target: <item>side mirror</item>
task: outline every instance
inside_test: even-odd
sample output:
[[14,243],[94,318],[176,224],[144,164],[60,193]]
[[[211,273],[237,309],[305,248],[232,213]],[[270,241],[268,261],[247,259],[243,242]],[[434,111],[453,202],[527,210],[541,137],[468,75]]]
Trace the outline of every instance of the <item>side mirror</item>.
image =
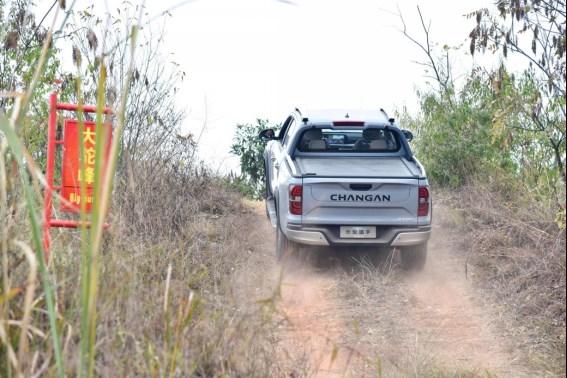
[[414,136],[412,132],[408,130],[404,130],[406,129],[402,130],[402,132],[407,140],[408,142],[412,140],[413,140]]
[[272,129],[264,129],[266,130],[262,130],[259,134],[259,138],[263,141],[268,141],[276,139],[275,131]]

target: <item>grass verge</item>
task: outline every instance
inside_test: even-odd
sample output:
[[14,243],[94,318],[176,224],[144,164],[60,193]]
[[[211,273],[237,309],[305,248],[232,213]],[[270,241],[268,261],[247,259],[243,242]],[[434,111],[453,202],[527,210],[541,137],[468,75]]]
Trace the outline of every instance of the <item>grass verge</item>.
[[514,348],[521,351],[520,357],[525,365],[549,376],[561,376],[565,374],[565,236],[565,227],[553,210],[557,206],[549,206],[535,199],[528,191],[522,197],[508,196],[504,192],[489,185],[476,184],[468,187],[457,193],[441,195],[451,210],[444,219],[463,233],[462,249],[467,255],[470,276],[487,296],[508,337],[516,341]]

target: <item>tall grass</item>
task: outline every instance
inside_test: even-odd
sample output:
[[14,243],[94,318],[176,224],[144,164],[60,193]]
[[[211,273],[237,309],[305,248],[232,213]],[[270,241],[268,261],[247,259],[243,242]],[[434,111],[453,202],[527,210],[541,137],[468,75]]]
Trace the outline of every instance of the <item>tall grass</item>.
[[[56,324],[56,316],[54,295],[51,281],[44,258],[44,254],[41,235],[41,226],[37,212],[38,199],[28,180],[28,176],[23,163],[24,161],[23,147],[21,143],[18,139],[14,129],[15,122],[12,116],[12,123],[4,116],[0,114],[0,130],[4,133],[8,145],[13,155],[13,160],[18,163],[20,182],[22,186],[31,229],[33,244],[39,264],[42,278],[42,284],[44,292],[52,335],[54,352],[59,375],[63,377],[63,363],[61,355],[61,345]],[[13,367],[18,371],[19,364],[17,361],[12,361]],[[24,319],[25,323],[29,319]]]
[[86,375],[92,377],[94,370],[95,344],[96,338],[96,302],[98,293],[99,277],[99,264],[98,260],[105,220],[109,208],[119,151],[120,142],[125,122],[125,111],[129,85],[132,77],[134,58],[138,27],[132,26],[128,39],[132,47],[130,51],[130,65],[122,92],[122,96],[117,114],[117,124],[114,130],[114,134],[110,148],[109,161],[105,164],[105,154],[106,148],[105,144],[108,139],[106,133],[108,129],[103,127],[103,118],[106,90],[106,68],[103,60],[101,64],[97,96],[96,126],[97,130],[96,141],[94,192],[94,198],[91,217],[91,222],[89,243],[83,244],[82,279],[82,312],[81,363],[80,376]]
[[[470,185],[458,192],[442,194],[452,208],[449,226],[457,226],[462,233],[463,250],[467,251],[467,261],[472,273],[473,281],[484,289],[487,296],[494,304],[493,309],[505,324],[505,329],[515,340],[517,348],[534,361],[525,361],[543,371],[549,371],[558,376],[565,375],[565,328],[566,278],[565,274],[566,258],[565,252],[566,244],[564,214],[562,219],[557,217],[557,203],[551,199],[547,202],[538,199],[538,193],[526,189],[523,183],[511,183],[502,178],[493,178],[489,184],[478,182]],[[559,197],[560,207],[564,208],[564,192]],[[515,186],[516,190],[505,191],[501,188]],[[523,193],[520,198],[516,193]]]
[[[18,133],[19,124],[27,119],[23,100],[34,98],[32,87],[26,96],[15,95],[12,114],[0,117],[2,149],[0,159],[0,189],[2,233],[1,255],[3,291],[0,298],[0,375],[11,376],[179,376],[179,372],[204,376],[264,376],[283,375],[270,340],[271,324],[261,312],[233,296],[235,269],[247,263],[248,255],[241,252],[254,247],[243,230],[246,226],[239,196],[227,190],[225,182],[185,158],[192,155],[193,144],[168,136],[167,142],[176,141],[175,150],[169,145],[155,155],[124,154],[118,162],[127,116],[146,117],[127,107],[128,91],[133,87],[134,55],[139,26],[132,26],[120,43],[121,51],[127,50],[127,70],[114,115],[115,124],[108,162],[103,164],[106,137],[100,132],[96,137],[94,200],[91,213],[86,213],[84,203],[77,217],[84,221],[79,231],[52,230],[51,257],[46,265],[40,235],[41,187],[45,188],[45,180]],[[112,79],[106,69],[111,63],[103,57],[98,61],[95,122],[98,131],[106,120],[103,111],[108,84]],[[84,104],[89,96],[83,87],[87,81],[77,69],[75,90],[79,105]],[[78,112],[79,136],[84,129],[88,115]],[[163,143],[164,135],[158,134],[137,142],[152,144],[157,140]],[[26,218],[21,217],[19,210],[23,205],[27,209]],[[79,163],[84,176],[86,162],[83,157]],[[86,187],[81,183],[81,197],[86,198]],[[184,158],[177,157],[176,152],[185,149]],[[55,195],[55,204],[64,200]],[[110,213],[111,194],[114,205]],[[136,85],[145,86],[142,79]]]
[[[45,301],[46,311],[50,326],[50,333],[57,374],[61,377],[72,371],[64,366],[59,317],[56,302],[53,278],[46,260],[41,235],[42,227],[38,213],[41,204],[38,182],[45,186],[46,182],[18,135],[17,131],[24,120],[37,83],[41,80],[47,55],[50,51],[55,24],[59,11],[58,7],[47,35],[32,80],[24,93],[10,93],[14,104],[9,117],[0,113],[0,130],[3,135],[0,153],[0,194],[2,219],[8,219],[8,195],[18,196],[16,188],[21,186],[32,242],[33,249],[22,241],[12,240],[13,246],[21,250],[29,266],[22,318],[20,324],[18,355],[13,349],[12,333],[7,326],[7,321],[11,315],[10,300],[14,295],[10,288],[10,265],[8,257],[9,241],[7,224],[2,225],[2,263],[3,267],[2,320],[0,327],[0,336],[7,351],[6,375],[26,376],[26,367],[29,329],[33,303],[39,311],[37,300],[33,301],[35,280],[38,265]],[[103,116],[106,99],[106,69],[103,58],[100,64],[97,92],[95,173],[94,184],[94,201],[91,213],[87,214],[85,200],[81,205],[80,213],[81,225],[81,244],[82,258],[80,267],[81,295],[81,330],[80,335],[81,351],[76,375],[93,377],[95,367],[97,316],[96,310],[99,282],[99,255],[105,220],[108,212],[121,137],[125,120],[124,116],[129,84],[131,80],[138,26],[131,27],[123,43],[130,45],[130,64],[124,84],[120,106],[116,114],[116,122],[108,164],[104,164],[107,138],[103,126]],[[84,146],[80,143],[81,157],[80,168],[85,173]],[[79,111],[79,130],[84,130],[84,115]],[[81,185],[81,198],[86,199],[86,187],[83,179]],[[6,165],[13,163],[18,167],[17,172],[7,170]],[[78,84],[78,99],[82,98]],[[67,17],[60,28],[64,27]],[[141,17],[141,5],[138,23]],[[8,194],[8,185],[12,190]],[[67,8],[67,16],[71,10]]]

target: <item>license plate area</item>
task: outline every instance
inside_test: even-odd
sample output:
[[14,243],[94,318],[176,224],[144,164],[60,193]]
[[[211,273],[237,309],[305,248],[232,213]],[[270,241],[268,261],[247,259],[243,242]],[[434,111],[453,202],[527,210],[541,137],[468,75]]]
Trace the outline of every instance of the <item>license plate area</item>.
[[376,238],[376,226],[340,226],[340,238],[355,239],[367,239]]

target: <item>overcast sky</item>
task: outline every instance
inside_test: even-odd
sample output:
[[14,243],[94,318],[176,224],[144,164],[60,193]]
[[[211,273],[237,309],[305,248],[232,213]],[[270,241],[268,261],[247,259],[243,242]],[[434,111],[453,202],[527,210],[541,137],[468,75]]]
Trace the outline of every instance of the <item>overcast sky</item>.
[[[180,0],[147,0],[146,5],[151,16],[170,8],[175,8],[167,18],[164,54],[170,54],[188,76],[179,95],[179,106],[186,108],[188,116],[180,132],[200,136],[205,118],[207,123],[200,141],[199,155],[213,167],[225,171],[237,167],[237,159],[228,154],[236,123],[252,122],[257,118],[267,118],[274,122],[281,122],[295,105],[301,108],[382,108],[391,113],[406,106],[411,110],[417,110],[416,89],[427,86],[423,68],[413,61],[424,61],[424,54],[401,34],[398,7],[404,16],[409,32],[421,40],[423,36],[416,9],[416,1],[329,0],[198,0],[176,7]],[[483,7],[493,7],[490,0],[443,1],[438,0],[420,0],[419,4],[426,20],[431,22],[431,39],[441,45],[457,46],[464,43],[464,48],[453,57],[457,75],[469,72],[474,60],[468,53],[467,35],[474,25],[474,19],[465,19],[464,14]],[[81,9],[94,1],[78,0],[75,9]],[[95,5],[104,13],[106,3],[99,0]],[[114,8],[115,2],[107,1]]]

